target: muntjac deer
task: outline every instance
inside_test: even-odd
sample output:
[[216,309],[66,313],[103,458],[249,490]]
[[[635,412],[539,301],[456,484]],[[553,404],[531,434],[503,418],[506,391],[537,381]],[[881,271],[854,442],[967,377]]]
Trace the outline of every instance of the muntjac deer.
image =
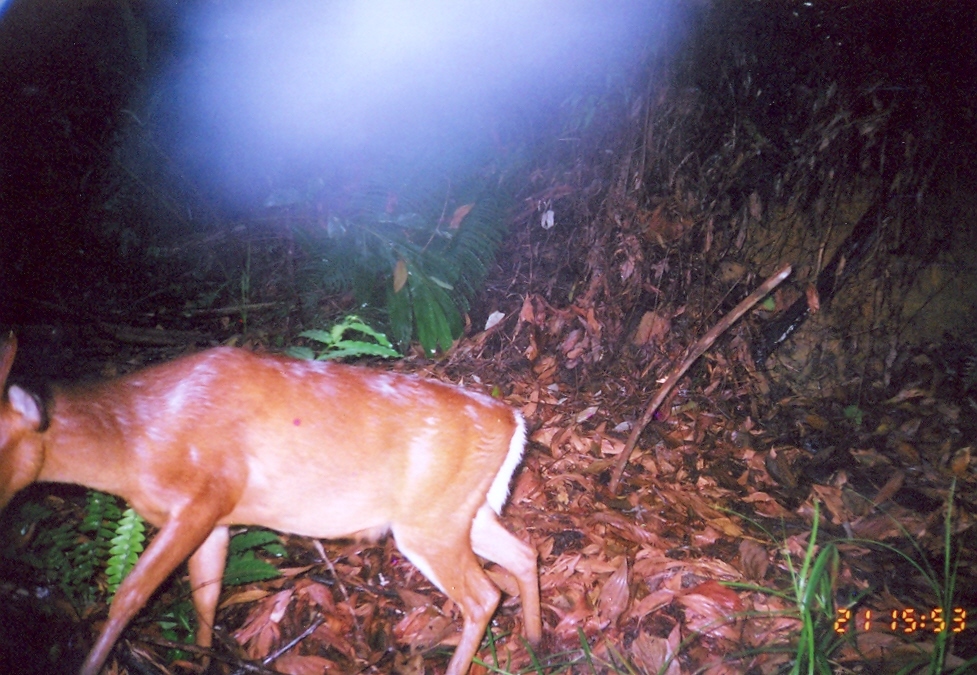
[[[497,517],[507,497],[510,479],[522,456],[525,432],[521,415],[493,398],[435,381],[332,363],[301,361],[229,348],[215,348],[103,383],[55,391],[45,406],[21,387],[12,384],[0,400],[0,510],[20,490],[35,481],[73,483],[120,496],[159,531],[118,590],[101,633],[81,670],[82,675],[97,675],[120,634],[156,589],[186,558],[198,621],[196,644],[210,647],[231,525],[257,525],[312,538],[377,537],[390,530],[401,552],[461,608],[464,621],[460,641],[446,672],[457,675],[467,672],[501,595],[486,575],[474,554],[499,564],[515,575],[521,597],[526,635],[533,644],[541,639],[541,626],[536,553],[502,526]],[[0,344],[0,392],[5,386],[17,347],[13,335]]]

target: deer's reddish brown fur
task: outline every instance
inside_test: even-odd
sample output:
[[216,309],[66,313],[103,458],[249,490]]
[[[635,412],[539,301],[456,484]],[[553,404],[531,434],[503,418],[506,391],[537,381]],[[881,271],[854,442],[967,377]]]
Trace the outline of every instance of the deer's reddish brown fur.
[[[0,401],[0,510],[19,490],[36,481],[73,483],[120,496],[159,531],[118,590],[102,630],[80,673],[97,675],[126,625],[181,562],[187,560],[198,621],[197,644],[209,647],[231,525],[257,525],[309,537],[378,536],[389,529],[402,553],[461,608],[465,625],[447,673],[466,673],[500,598],[500,591],[486,576],[475,554],[500,564],[516,577],[522,601],[526,636],[535,644],[542,637],[536,557],[533,549],[504,528],[497,518],[524,448],[524,426],[520,414],[492,398],[435,381],[331,363],[301,361],[219,347],[96,385],[56,390],[44,411],[35,396],[13,384]],[[17,349],[13,335],[0,345],[0,391],[4,388]]]

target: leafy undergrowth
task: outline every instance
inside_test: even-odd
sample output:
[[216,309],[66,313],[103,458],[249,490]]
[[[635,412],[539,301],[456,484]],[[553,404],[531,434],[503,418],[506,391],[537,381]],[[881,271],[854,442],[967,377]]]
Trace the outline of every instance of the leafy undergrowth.
[[[917,356],[909,384],[869,408],[827,398],[817,402],[790,396],[774,402],[760,398],[762,374],[744,376],[737,364],[737,337],[726,351],[708,355],[664,405],[633,458],[617,496],[607,491],[610,467],[629,430],[626,422],[655,391],[634,392],[635,378],[622,376],[580,386],[553,356],[535,354],[537,341],[562,324],[559,311],[529,300],[512,330],[524,358],[516,363],[484,358],[488,333],[469,339],[427,374],[479,387],[499,386],[528,419],[531,441],[523,469],[517,474],[504,522],[539,551],[545,641],[533,650],[521,640],[522,616],[514,581],[494,566],[488,573],[507,595],[484,644],[474,672],[767,673],[794,672],[894,672],[911,664],[959,666],[977,654],[972,629],[953,608],[974,608],[972,516],[975,480],[965,439],[973,435],[973,400],[951,397],[936,362]],[[283,535],[287,557],[269,558],[281,571],[280,579],[225,588],[220,607],[216,672],[228,672],[243,658],[284,673],[363,672],[434,673],[444,668],[460,629],[459,610],[406,561],[389,537],[376,544],[316,541]],[[155,651],[159,664],[177,655],[168,671],[179,672],[189,655],[170,652],[168,627],[186,621],[190,611],[184,583],[173,583],[134,625],[120,651],[132,663]],[[948,632],[941,636],[921,615],[942,607]],[[582,337],[562,344],[563,358],[587,345]],[[105,606],[96,604],[84,616],[104,616]]]
[[[598,657],[610,662],[621,655],[639,672],[669,672],[665,656],[681,651],[677,666],[684,672],[770,672],[791,665],[802,623],[796,598],[729,590],[724,582],[750,583],[778,589],[790,589],[790,570],[805,559],[818,503],[826,516],[818,544],[834,539],[839,556],[823,618],[832,629],[840,608],[854,611],[847,635],[825,634],[821,639],[835,638],[828,655],[837,668],[862,671],[875,661],[900,663],[934,649],[933,621],[909,635],[907,607],[919,613],[941,607],[973,608],[972,549],[968,544],[974,480],[969,467],[969,448],[958,448],[963,409],[920,388],[907,389],[882,404],[857,427],[839,405],[832,420],[811,409],[811,401],[784,399],[776,407],[793,415],[797,426],[782,435],[768,430],[750,411],[749,392],[721,388],[732,374],[714,358],[708,381],[696,383],[700,394],[673,397],[670,410],[656,423],[654,445],[634,459],[619,498],[606,492],[609,461],[621,449],[626,431],[611,426],[629,415],[603,407],[599,391],[585,394],[559,382],[539,363],[528,382],[517,383],[512,397],[538,425],[532,436],[536,449],[515,490],[509,517],[532,533],[543,562],[542,587],[552,649],[572,649],[582,628]],[[951,534],[943,526],[949,486],[956,475],[962,483]],[[972,627],[959,634],[951,652],[974,657]],[[945,602],[932,591],[953,579],[959,594]],[[885,542],[922,566],[918,567],[869,541]],[[863,630],[866,609],[877,617],[868,633]],[[945,570],[943,559],[948,551],[953,565]],[[890,612],[900,612],[894,630]]]

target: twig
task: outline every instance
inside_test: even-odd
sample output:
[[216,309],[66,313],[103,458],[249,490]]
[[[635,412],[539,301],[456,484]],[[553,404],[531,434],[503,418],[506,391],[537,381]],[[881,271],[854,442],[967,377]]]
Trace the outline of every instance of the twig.
[[791,273],[791,265],[786,265],[766,281],[724,317],[695,344],[689,355],[669,376],[656,396],[648,405],[639,421],[634,426],[624,449],[617,458],[609,485],[610,494],[615,494],[625,467],[633,451],[639,437],[667,395],[688,369],[715,341],[725,331],[738,319],[784,280]]
[[262,661],[262,666],[268,666],[284,654],[296,646],[300,642],[317,630],[319,626],[321,626],[325,619],[320,615],[300,634],[274,652],[265,657]]
[[200,647],[194,644],[183,643],[149,635],[140,635],[138,639],[139,643],[145,643],[194,654],[226,663],[234,667],[234,673],[256,673],[262,675],[274,675],[278,672],[264,666],[249,662],[243,661],[238,657],[221,653],[211,648]]

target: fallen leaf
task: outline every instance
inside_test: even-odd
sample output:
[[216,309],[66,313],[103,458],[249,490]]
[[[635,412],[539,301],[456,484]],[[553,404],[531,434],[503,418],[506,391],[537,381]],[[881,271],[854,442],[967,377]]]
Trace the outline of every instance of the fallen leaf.
[[671,326],[671,320],[666,316],[661,313],[648,311],[644,313],[636,330],[632,339],[632,343],[636,345],[645,345],[651,343],[658,343],[662,342],[669,331]]
[[630,599],[629,568],[627,558],[624,558],[619,566],[603,585],[598,600],[598,610],[602,625],[615,625],[618,619],[627,609]]
[[967,446],[956,451],[950,461],[950,469],[952,473],[958,477],[962,477],[967,473],[971,460],[971,447]]
[[399,258],[395,265],[393,273],[393,287],[395,293],[399,293],[406,283],[408,278],[408,270],[406,262],[402,259]]
[[340,672],[340,666],[335,662],[320,656],[309,656],[292,653],[286,653],[274,661],[272,665],[275,671],[289,675],[322,675],[329,672]]
[[816,286],[813,284],[808,284],[806,288],[806,300],[810,314],[814,314],[818,312],[820,308],[820,298]]
[[676,657],[680,633],[680,626],[676,623],[667,639],[649,635],[643,631],[638,635],[631,646],[632,661],[639,671],[664,675],[680,675],[680,664]]
[[751,539],[744,539],[740,541],[739,549],[740,561],[745,577],[752,581],[762,581],[766,575],[769,565],[769,556],[766,548],[755,541]]
[[449,229],[458,229],[464,219],[470,212],[473,208],[475,204],[471,203],[456,208],[449,223]]
[[460,632],[448,637],[453,632],[453,622],[451,618],[439,612],[429,604],[425,607],[418,607],[408,612],[394,627],[394,633],[397,640],[402,643],[410,645],[414,649],[427,649],[442,643],[447,644],[456,643],[460,637]]

